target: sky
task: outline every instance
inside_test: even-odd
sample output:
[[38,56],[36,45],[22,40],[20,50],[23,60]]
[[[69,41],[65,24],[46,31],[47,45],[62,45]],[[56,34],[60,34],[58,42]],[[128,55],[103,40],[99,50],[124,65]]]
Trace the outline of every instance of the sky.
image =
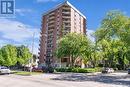
[[[39,43],[39,38],[40,34],[39,34],[41,27],[41,25],[42,15],[47,11],[55,6],[60,3],[62,3],[66,0],[15,0],[15,13],[16,13],[14,18],[0,18],[0,47],[7,44],[12,44],[19,45],[23,44],[27,46],[31,49],[32,40],[33,34],[35,31],[34,42],[34,53],[36,54],[38,53]],[[125,15],[130,16],[130,0],[68,0],[72,5],[76,7],[79,11],[85,15],[87,19],[87,33],[89,38],[93,40],[93,39],[91,36],[91,35],[100,25],[101,20],[102,20],[107,12],[111,10],[119,10],[123,12],[124,12]]]

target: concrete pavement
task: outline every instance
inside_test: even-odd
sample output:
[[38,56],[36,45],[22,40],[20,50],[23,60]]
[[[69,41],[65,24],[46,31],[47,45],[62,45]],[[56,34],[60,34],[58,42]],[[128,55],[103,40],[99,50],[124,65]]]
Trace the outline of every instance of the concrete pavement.
[[102,74],[100,73],[95,75],[91,74],[87,74],[73,73],[63,73],[61,74],[45,74],[29,76],[25,76],[13,75],[14,74],[10,75],[1,75],[0,78],[0,87],[130,87],[130,76],[125,73],[118,73],[106,74]]

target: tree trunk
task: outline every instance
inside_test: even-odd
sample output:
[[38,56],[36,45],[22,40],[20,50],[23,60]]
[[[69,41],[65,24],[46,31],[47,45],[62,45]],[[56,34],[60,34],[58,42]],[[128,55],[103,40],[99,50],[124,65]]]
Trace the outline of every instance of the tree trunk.
[[125,64],[124,60],[125,58],[125,54],[123,54],[123,70],[125,70]]
[[74,67],[74,60],[72,56],[72,62],[71,60],[72,64],[72,67]]

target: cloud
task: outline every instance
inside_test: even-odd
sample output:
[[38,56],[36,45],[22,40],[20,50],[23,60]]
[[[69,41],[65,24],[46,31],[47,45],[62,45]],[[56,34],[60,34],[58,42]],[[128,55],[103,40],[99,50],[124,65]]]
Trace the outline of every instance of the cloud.
[[39,33],[38,35],[39,31],[39,29],[35,28],[34,28],[31,26],[24,24],[20,22],[6,19],[0,19],[0,32],[2,33],[2,37],[8,39],[10,39],[15,41],[20,42],[27,39],[32,37],[33,32],[37,33],[36,34],[36,37],[38,37]]
[[37,0],[37,2],[55,2],[59,0],[57,0]]
[[23,9],[15,9],[15,12],[22,16],[25,16],[25,13],[32,13],[34,11],[31,9],[25,9],[21,8]]
[[[14,44],[26,44],[31,45],[32,43],[33,34],[35,31],[35,41],[35,45],[38,46],[39,42],[37,41],[36,40],[40,39],[39,38],[40,33],[39,35],[40,30],[37,28],[32,27],[34,26],[27,25],[18,21],[11,20],[7,19],[0,19],[0,38],[3,38],[0,40],[0,44],[5,43],[3,44],[8,44],[12,41],[16,43]],[[37,49],[37,51],[35,47],[35,52],[37,55],[38,47]]]
[[93,33],[96,31],[89,29],[87,29],[87,35],[89,39],[93,42],[95,42],[95,37],[94,39]]

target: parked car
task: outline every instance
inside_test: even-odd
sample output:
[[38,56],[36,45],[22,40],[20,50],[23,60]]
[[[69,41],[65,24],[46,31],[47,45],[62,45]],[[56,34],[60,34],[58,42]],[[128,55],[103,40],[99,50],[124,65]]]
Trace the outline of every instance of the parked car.
[[0,66],[0,74],[10,74],[11,70],[10,72],[10,69],[4,66]]
[[102,71],[102,73],[113,73],[114,71],[114,69],[112,68],[103,68]]
[[32,71],[35,72],[43,72],[42,67],[33,67]]
[[130,69],[128,69],[128,74],[130,74]]

